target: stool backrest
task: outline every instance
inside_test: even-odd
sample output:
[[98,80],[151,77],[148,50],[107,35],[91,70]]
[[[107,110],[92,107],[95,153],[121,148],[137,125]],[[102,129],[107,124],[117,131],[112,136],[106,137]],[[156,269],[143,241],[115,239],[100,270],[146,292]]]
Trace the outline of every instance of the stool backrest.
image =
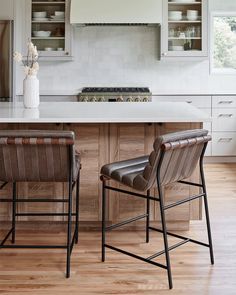
[[148,163],[144,170],[143,174],[135,179],[135,187],[140,188],[150,189],[154,184],[157,178],[156,179],[158,170],[160,185],[165,185],[185,179],[192,175],[199,161],[200,157],[204,154],[207,143],[211,140],[211,136],[208,136],[208,130],[197,129],[195,130],[188,130],[159,136],[154,143],[154,151],[150,154]]
[[70,172],[73,168],[74,154],[74,133],[67,131],[45,131],[23,130],[5,130],[0,132],[0,181],[12,182],[27,181],[32,182],[43,181],[41,182],[58,181],[68,181],[69,179]]

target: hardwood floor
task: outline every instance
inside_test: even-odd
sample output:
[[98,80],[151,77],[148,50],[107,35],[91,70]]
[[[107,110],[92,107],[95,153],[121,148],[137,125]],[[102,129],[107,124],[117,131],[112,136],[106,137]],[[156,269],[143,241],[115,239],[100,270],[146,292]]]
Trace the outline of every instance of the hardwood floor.
[[[79,245],[75,247],[72,257],[72,274],[71,279],[64,279],[66,253],[61,250],[0,250],[0,294],[35,294],[56,294],[61,295],[67,293],[71,295],[78,294],[125,294],[129,295],[140,294],[184,294],[211,294],[215,295],[222,294],[236,294],[236,164],[208,164],[205,169],[209,196],[209,201],[215,256],[215,266],[210,265],[208,249],[194,244],[187,244],[171,252],[171,258],[174,289],[169,292],[168,288],[166,271],[130,258],[118,253],[107,250],[107,259],[105,263],[100,263],[100,232],[81,232]],[[121,246],[125,249],[147,256],[163,248],[163,242],[160,235],[156,233],[151,234],[151,241],[149,245],[144,243],[145,236],[143,232],[114,232],[110,234],[109,239],[112,244]],[[17,234],[17,242],[28,241],[41,242],[45,239],[52,242],[60,242],[66,239],[62,230],[55,231],[37,228],[37,232],[20,230]],[[205,221],[193,221],[189,232],[183,232],[183,234],[206,241]],[[174,243],[176,239],[169,239],[170,244]],[[164,257],[157,260],[164,263]]]

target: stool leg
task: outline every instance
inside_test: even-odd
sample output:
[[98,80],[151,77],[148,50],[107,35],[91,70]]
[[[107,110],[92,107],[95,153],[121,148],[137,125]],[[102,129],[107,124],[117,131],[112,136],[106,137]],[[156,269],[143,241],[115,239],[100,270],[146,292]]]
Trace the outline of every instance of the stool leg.
[[69,191],[68,213],[68,221],[67,238],[67,260],[66,273],[66,277],[69,278],[70,276],[70,268],[71,248],[71,235],[72,217],[72,181],[70,178],[69,185]]
[[164,207],[164,203],[163,198],[162,189],[160,185],[159,181],[157,181],[158,185],[158,189],[160,202],[160,209],[162,226],[164,243],[165,253],[167,269],[168,279],[169,285],[169,289],[172,289],[173,287],[171,270],[170,259],[168,245],[167,233],[165,217]]
[[76,232],[75,243],[78,244],[79,228],[79,196],[80,190],[79,192],[80,186],[80,171],[77,179],[76,190],[76,226],[75,224],[76,228]]
[[106,195],[105,182],[103,179],[102,186],[102,262],[106,261],[105,260],[105,249],[106,233]]
[[16,182],[14,182],[13,185],[13,191],[12,196],[13,194],[12,210],[12,243],[15,243],[15,233],[16,217]]
[[206,186],[205,182],[205,178],[203,168],[203,163],[201,160],[200,165],[200,167],[201,179],[203,187],[204,199],[205,214],[206,218],[207,229],[208,237],[209,247],[211,263],[213,266],[214,262],[214,258],[213,247],[211,231],[210,221],[209,212],[207,196]]
[[146,243],[149,243],[149,235],[150,219],[150,198],[149,200],[150,194],[150,190],[148,190],[147,193],[146,211],[147,216],[146,219]]

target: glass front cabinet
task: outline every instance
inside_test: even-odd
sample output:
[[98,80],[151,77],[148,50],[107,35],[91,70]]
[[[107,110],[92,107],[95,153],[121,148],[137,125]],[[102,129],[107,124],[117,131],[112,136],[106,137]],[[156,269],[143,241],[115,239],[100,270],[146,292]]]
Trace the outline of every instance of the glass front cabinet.
[[32,41],[36,45],[38,49],[40,58],[47,60],[59,59],[68,59],[68,60],[72,58],[72,31],[70,23],[70,0],[27,0],[28,2],[26,15],[27,17],[27,39]]
[[162,48],[161,55],[162,58],[175,57],[208,57],[208,0],[163,0],[163,14],[162,37]]

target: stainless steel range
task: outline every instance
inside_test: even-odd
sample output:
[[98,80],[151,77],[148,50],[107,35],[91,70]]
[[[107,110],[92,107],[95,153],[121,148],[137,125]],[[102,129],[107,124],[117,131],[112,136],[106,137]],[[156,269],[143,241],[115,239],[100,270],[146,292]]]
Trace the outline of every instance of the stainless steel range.
[[79,95],[79,102],[150,102],[152,99],[152,94],[149,89],[150,88],[128,87],[122,87],[112,88],[108,87],[110,88],[84,88],[80,94]]

